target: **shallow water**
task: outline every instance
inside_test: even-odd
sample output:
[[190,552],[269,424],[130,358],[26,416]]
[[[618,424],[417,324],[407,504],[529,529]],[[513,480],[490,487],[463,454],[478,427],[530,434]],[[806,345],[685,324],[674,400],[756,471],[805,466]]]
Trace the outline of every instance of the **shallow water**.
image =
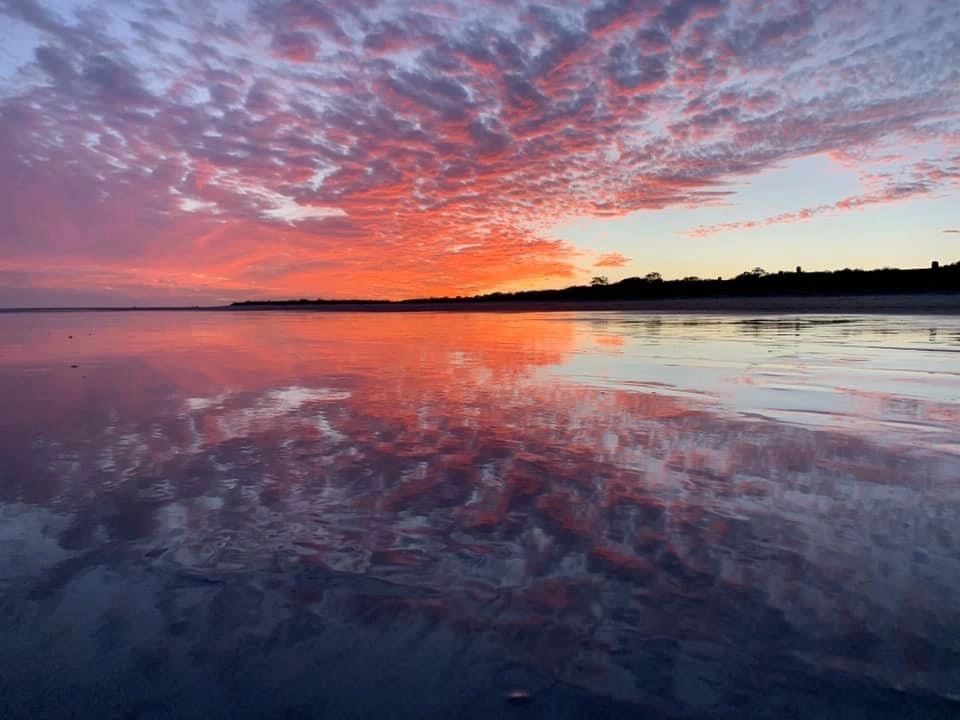
[[[599,313],[410,313],[165,312],[0,314],[0,707],[3,717],[253,718],[274,717],[956,718],[960,711],[960,318]],[[514,689],[531,694],[524,705],[504,699]]]

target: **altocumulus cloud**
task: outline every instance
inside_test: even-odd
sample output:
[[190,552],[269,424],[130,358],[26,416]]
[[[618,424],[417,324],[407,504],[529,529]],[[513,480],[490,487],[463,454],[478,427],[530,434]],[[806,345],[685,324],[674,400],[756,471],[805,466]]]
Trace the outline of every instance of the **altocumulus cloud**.
[[619,253],[614,253],[601,254],[594,263],[594,267],[621,267],[627,264],[630,259]]
[[[0,0],[0,20],[23,40],[0,63],[0,304],[39,296],[168,299],[226,299],[257,295],[382,295],[457,294],[572,278],[579,249],[549,236],[549,223],[565,217],[620,215],[639,210],[716,203],[725,197],[730,181],[812,153],[848,152],[867,157],[892,139],[914,145],[935,142],[948,150],[934,158],[907,161],[887,178],[873,177],[864,195],[741,224],[740,229],[860,208],[956,188],[960,171],[960,4],[933,0],[864,3],[847,0],[663,0],[551,3],[439,0],[429,3],[296,0],[185,4],[176,12],[159,0],[71,2]],[[609,254],[596,265],[617,267],[627,259]],[[735,227],[698,227],[700,236]]]

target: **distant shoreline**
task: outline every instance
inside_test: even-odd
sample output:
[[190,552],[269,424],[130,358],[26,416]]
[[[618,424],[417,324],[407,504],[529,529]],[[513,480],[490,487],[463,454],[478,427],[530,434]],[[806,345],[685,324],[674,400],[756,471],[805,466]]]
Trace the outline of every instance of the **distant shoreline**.
[[219,306],[44,308],[0,308],[0,313],[106,312],[293,312],[304,313],[347,312],[384,313],[407,312],[488,312],[627,311],[642,312],[775,313],[809,314],[830,313],[865,314],[919,314],[960,315],[960,293],[943,294],[739,297],[717,297],[629,300],[515,300],[472,302],[374,302],[306,304],[277,302]]
[[229,307],[231,311],[262,311],[277,310],[303,312],[520,312],[593,311],[682,312],[737,313],[741,312],[810,314],[814,313],[897,314],[960,314],[960,293],[945,295],[889,295],[812,297],[808,296],[687,298],[636,300],[592,300],[580,301],[558,300],[550,301],[515,300],[472,302],[423,302],[296,305],[298,304],[253,304]]

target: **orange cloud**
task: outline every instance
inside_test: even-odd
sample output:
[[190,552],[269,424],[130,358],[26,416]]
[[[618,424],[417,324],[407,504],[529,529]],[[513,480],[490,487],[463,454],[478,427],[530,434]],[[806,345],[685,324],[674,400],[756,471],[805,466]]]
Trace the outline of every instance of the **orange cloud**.
[[[815,14],[793,1],[766,5],[742,19],[725,0],[675,0],[642,4],[591,2],[560,8],[538,3],[434,3],[428,10],[402,3],[321,4],[296,0],[264,4],[240,0],[235,7],[243,22],[227,22],[206,5],[179,16],[131,9],[128,35],[57,16],[25,2],[0,3],[0,19],[23,31],[28,59],[10,71],[0,113],[0,304],[155,301],[212,302],[249,297],[404,297],[554,285],[577,278],[582,250],[550,237],[549,226],[570,217],[612,217],[636,211],[710,204],[730,194],[727,182],[812,153],[842,153],[853,162],[870,144],[893,136],[914,144],[957,136],[957,98],[952,80],[950,7],[922,0],[900,16],[831,4]],[[946,156],[909,167],[910,180],[852,198],[763,220],[694,229],[695,237],[810,217],[958,187],[957,157]],[[855,40],[852,28],[869,28],[877,38],[864,57],[839,52]],[[598,259],[597,267],[620,267],[628,259],[612,253]],[[932,59],[922,66],[912,62],[917,42]],[[860,62],[897,72],[873,72],[866,83]],[[813,64],[802,77],[787,71],[800,61]]]
[[621,267],[627,264],[630,259],[619,253],[614,252],[600,255],[594,263],[594,267]]

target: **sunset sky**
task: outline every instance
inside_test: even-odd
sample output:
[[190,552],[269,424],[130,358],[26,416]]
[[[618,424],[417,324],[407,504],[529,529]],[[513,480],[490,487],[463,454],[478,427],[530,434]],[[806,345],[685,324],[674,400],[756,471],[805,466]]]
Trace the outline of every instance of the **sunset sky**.
[[0,0],[0,306],[204,304],[251,298],[322,297],[407,297],[570,285],[600,274],[613,280],[657,270],[665,277],[734,275],[749,268],[924,266],[960,260],[960,3],[955,0],[653,0],[566,1],[192,0]]

